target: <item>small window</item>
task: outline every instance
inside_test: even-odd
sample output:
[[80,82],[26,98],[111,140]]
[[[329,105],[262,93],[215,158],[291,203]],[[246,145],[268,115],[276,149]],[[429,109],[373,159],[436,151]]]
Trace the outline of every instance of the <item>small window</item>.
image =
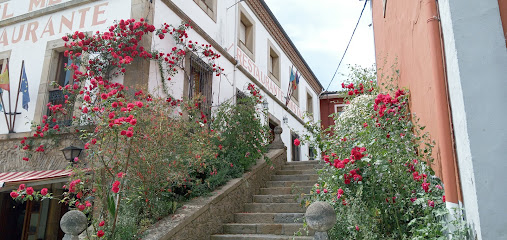
[[[73,84],[73,70],[67,70],[67,66],[70,66],[73,62],[73,60],[66,56],[65,56],[63,52],[55,52],[57,56],[56,66],[52,66],[54,70],[55,68],[55,72],[53,81],[59,85],[55,86],[51,83],[48,89],[49,89],[49,93],[48,102],[53,105],[57,105],[61,104],[68,112],[64,115],[55,116],[56,122],[51,122],[50,125],[53,126],[57,124],[64,126],[70,126],[72,122],[72,118],[73,106],[67,106],[64,94],[62,90],[60,90],[59,86],[64,87],[69,84]],[[47,113],[48,116],[52,116],[52,113],[48,108]]]
[[310,146],[309,149],[309,153],[308,157],[309,155],[309,160],[315,160],[316,153],[315,148]]
[[216,22],[217,16],[217,0],[194,0],[195,3],[211,18]]
[[313,99],[310,93],[307,93],[307,103],[306,110],[309,114],[313,114]]
[[300,149],[301,149],[300,145],[298,146],[297,147],[294,143],[294,140],[299,138],[299,136],[297,134],[293,133],[291,133],[291,144],[292,152],[291,150],[292,155],[291,157],[292,161],[300,161]]
[[299,87],[297,84],[295,89],[293,89],[292,97],[291,95],[291,97],[294,102],[299,105]]
[[279,54],[275,49],[272,44],[268,41],[268,74],[271,80],[273,80],[279,87],[280,85],[280,59]]
[[340,115],[343,113],[344,109],[344,106],[346,105],[340,104],[336,104],[335,107],[335,113],[339,113],[337,114]]
[[276,126],[279,126],[279,123],[277,123],[270,118],[269,121],[270,134],[269,138],[269,142],[270,144],[274,141],[275,135],[274,130]]
[[247,28],[243,21],[241,21],[240,24],[239,36],[239,40],[241,44],[246,45],[246,34]]
[[198,57],[194,55],[190,55],[190,66],[188,88],[188,95],[189,99],[191,99],[198,96],[202,97],[200,107],[201,111],[207,116],[210,116],[211,111],[212,99],[212,84],[213,72],[209,65],[208,65],[202,60]]
[[254,22],[250,16],[246,14],[246,12],[241,6],[240,8],[239,22],[238,31],[238,44],[241,49],[253,60],[254,60]]
[[72,59],[71,59],[67,56],[65,56],[63,52],[58,53],[57,73],[54,80],[58,85],[63,87],[67,85],[68,84],[72,83],[72,72],[66,70],[66,67],[71,65],[72,63]]

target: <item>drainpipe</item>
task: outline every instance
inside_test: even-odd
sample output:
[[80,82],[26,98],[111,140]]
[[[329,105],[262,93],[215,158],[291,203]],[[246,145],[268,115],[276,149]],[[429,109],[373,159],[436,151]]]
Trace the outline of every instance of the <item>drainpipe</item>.
[[235,20],[234,27],[234,32],[233,43],[234,49],[233,54],[234,52],[234,59],[237,61],[234,63],[233,78],[233,104],[236,104],[237,100],[237,79],[236,81],[237,70],[239,63],[239,59],[237,59],[237,53],[238,31],[237,33],[238,27],[238,10],[240,2],[236,2],[234,7],[235,9],[235,13],[234,22]]
[[430,50],[433,56],[432,67],[430,68],[435,69],[433,76],[433,84],[436,88],[436,103],[440,103],[435,106],[435,114],[438,118],[438,146],[436,154],[440,155],[443,181],[445,185],[445,191],[446,201],[452,203],[458,203],[461,199],[459,179],[457,173],[456,154],[455,150],[454,137],[447,81],[447,75],[445,67],[446,62],[445,58],[440,19],[437,0],[427,0],[425,4],[425,10],[427,16],[428,36]]

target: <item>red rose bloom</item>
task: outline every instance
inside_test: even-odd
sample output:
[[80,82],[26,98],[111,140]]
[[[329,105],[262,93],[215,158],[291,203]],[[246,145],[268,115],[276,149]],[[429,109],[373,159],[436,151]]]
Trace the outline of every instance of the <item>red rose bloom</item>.
[[99,224],[100,227],[104,226],[105,224],[104,220],[103,222],[102,220]]
[[297,146],[301,145],[300,144],[300,140],[296,138],[294,141],[294,145]]
[[16,198],[20,195],[15,191],[12,191],[10,194],[11,198]]
[[47,188],[43,188],[41,191],[41,193],[43,196],[47,195],[48,191],[48,189]]
[[26,184],[20,184],[18,188],[18,191],[24,190],[26,186],[24,185]]
[[28,195],[32,195],[34,191],[32,187],[28,187],[27,189],[26,187],[26,194]]
[[86,207],[84,206],[86,205],[81,204],[77,206],[80,211],[84,211]]
[[105,234],[103,230],[99,230],[97,233],[97,237],[99,237],[99,238],[104,236],[104,234]]

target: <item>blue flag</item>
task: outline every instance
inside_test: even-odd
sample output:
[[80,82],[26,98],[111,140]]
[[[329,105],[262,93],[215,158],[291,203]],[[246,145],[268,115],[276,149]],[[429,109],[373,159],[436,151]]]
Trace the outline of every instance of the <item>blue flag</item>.
[[20,91],[21,92],[23,93],[22,104],[23,109],[28,110],[28,104],[30,101],[29,90],[27,78],[24,65],[23,63],[22,75]]

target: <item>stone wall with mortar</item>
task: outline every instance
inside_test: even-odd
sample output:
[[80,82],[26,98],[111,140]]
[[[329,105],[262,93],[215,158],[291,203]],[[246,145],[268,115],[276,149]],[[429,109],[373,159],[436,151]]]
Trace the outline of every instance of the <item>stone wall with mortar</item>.
[[[286,161],[287,157],[287,153],[285,149],[275,149],[270,151],[266,154],[264,159],[259,159],[256,165],[252,169],[241,177],[230,181],[224,186],[219,189],[214,191],[210,197],[201,197],[193,200],[187,203],[173,214],[163,219],[150,228],[144,240],[161,239],[182,240],[209,239],[212,234],[222,233],[222,224],[233,222],[235,213],[244,211],[244,204],[252,201],[252,196],[258,193],[265,183]],[[268,164],[265,159],[271,159],[272,165]]]
[[25,155],[24,151],[20,150],[17,146],[20,145],[20,141],[25,137],[29,138],[31,133],[16,133],[12,134],[0,134],[0,173],[5,172],[37,171],[46,170],[54,170],[65,169],[70,163],[65,159],[61,149],[73,145],[80,146],[71,137],[70,135],[62,135],[62,139],[59,144],[59,145],[48,149],[42,154],[36,154],[28,161],[23,161],[22,159]]

